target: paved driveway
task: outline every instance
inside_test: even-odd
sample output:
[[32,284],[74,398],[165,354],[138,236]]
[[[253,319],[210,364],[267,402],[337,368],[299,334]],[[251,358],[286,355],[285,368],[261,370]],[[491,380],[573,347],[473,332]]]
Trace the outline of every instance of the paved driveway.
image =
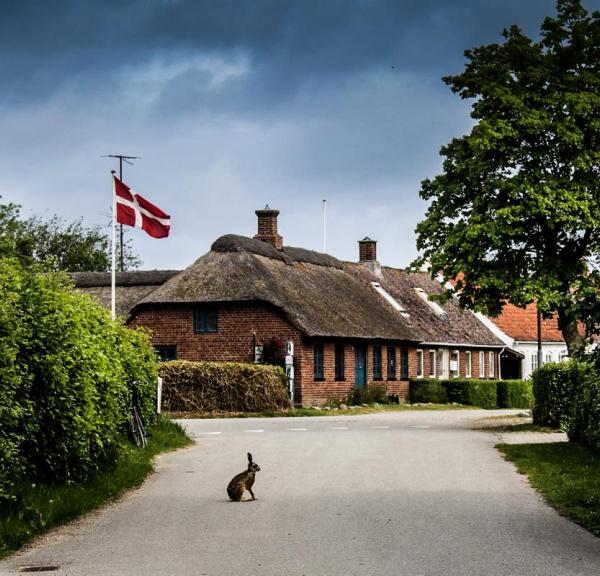
[[[161,457],[157,472],[143,487],[120,502],[41,539],[28,550],[0,563],[0,574],[12,574],[27,566],[60,566],[53,574],[76,575],[288,575],[292,576],[417,575],[599,575],[600,571],[600,540],[550,509],[492,446],[498,440],[492,433],[469,430],[467,421],[483,416],[482,410],[383,414],[348,417],[216,420],[195,420],[184,423],[197,442],[193,448]],[[255,485],[256,502],[230,503],[224,490],[231,476],[245,468],[247,451],[251,451],[262,468]]]

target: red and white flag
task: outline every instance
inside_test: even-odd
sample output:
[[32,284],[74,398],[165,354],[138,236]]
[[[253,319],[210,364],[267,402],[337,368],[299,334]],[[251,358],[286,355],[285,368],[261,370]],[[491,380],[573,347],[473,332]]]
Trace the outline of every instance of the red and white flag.
[[153,238],[162,238],[168,236],[170,229],[170,216],[134,191],[113,175],[116,206],[116,222],[142,229]]

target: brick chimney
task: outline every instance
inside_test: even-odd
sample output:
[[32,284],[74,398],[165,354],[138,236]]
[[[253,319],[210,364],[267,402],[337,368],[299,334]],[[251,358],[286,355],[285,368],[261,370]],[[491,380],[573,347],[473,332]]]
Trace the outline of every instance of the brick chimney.
[[359,262],[377,261],[376,248],[377,241],[373,240],[366,236],[363,240],[358,240],[359,246]]
[[382,275],[381,264],[377,261],[376,248],[377,241],[373,240],[366,236],[363,240],[359,240],[359,262],[364,266],[375,276],[381,279]]
[[264,209],[254,211],[258,218],[258,232],[253,238],[270,243],[277,249],[281,250],[283,246],[283,240],[282,236],[278,234],[277,227],[277,218],[279,214],[279,210],[272,209],[271,210],[267,204]]

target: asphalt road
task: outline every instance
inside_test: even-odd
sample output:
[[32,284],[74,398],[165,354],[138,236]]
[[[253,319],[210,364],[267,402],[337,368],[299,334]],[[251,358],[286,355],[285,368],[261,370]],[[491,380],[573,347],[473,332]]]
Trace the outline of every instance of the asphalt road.
[[[139,489],[117,503],[43,537],[25,551],[0,563],[0,574],[17,574],[27,567],[58,567],[52,575],[275,575],[280,576],[453,575],[600,575],[600,540],[550,509],[493,447],[497,439],[492,433],[469,430],[468,420],[483,416],[481,410],[383,414],[347,417],[215,420],[186,421],[186,426],[198,442],[193,448],[160,457],[157,472]],[[229,503],[225,489],[231,477],[245,468],[248,450],[261,466],[254,488],[257,502]]]

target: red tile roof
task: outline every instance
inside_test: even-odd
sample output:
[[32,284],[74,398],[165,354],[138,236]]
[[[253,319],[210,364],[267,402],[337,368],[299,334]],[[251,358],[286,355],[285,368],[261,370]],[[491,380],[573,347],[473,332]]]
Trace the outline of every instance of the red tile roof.
[[[509,336],[518,341],[537,341],[537,315],[535,302],[523,309],[510,304],[506,304],[501,315],[496,318],[490,318],[497,326]],[[549,319],[542,319],[542,340],[546,342],[563,342],[564,340],[561,332],[558,327],[558,321],[556,315]]]

